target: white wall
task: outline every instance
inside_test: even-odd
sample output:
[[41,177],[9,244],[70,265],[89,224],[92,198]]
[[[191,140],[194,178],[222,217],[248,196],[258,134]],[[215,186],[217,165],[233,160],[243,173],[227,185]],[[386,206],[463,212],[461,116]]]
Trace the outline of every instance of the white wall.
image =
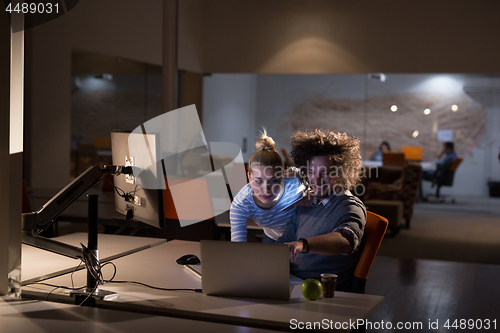
[[[255,105],[255,131],[266,126],[270,135],[276,140],[278,148],[284,147],[290,152],[290,129],[286,124],[294,106],[306,99],[322,96],[333,99],[363,99],[367,92],[369,96],[381,96],[424,92],[447,93],[451,88],[463,93],[463,87],[484,87],[489,89],[498,86],[500,79],[493,80],[486,76],[462,75],[407,74],[389,74],[385,82],[371,80],[365,81],[366,75],[325,75],[261,74],[255,75],[256,89],[255,96],[249,90],[245,92],[239,89],[248,89],[242,81],[246,74],[211,75],[205,82],[204,101],[204,123],[205,131],[216,137],[220,136],[221,123],[235,125],[230,128],[235,133],[233,137],[238,138],[237,123],[231,119],[243,119],[248,116],[248,99],[253,96]],[[454,186],[450,188],[443,188],[443,194],[482,196],[488,195],[487,180],[488,175],[493,179],[499,179],[500,169],[497,157],[500,144],[500,98],[487,89],[488,93],[473,94],[474,100],[481,103],[486,111],[486,131],[484,139],[479,146],[467,150],[466,147],[458,147],[460,152],[463,152],[465,159],[457,171]],[[424,184],[425,193],[432,191],[429,184]],[[247,131],[246,124],[241,126],[240,131]],[[364,122],[363,114],[360,114],[359,122]],[[386,124],[391,128],[397,125]]]
[[289,118],[294,106],[307,99],[311,99],[320,96],[331,98],[363,99],[365,94],[364,85],[364,79],[365,75],[353,74],[340,75],[288,74],[283,75],[275,74],[258,74],[257,79],[256,122],[256,128],[267,127],[269,135],[275,139],[278,149],[285,147],[290,153],[290,129],[285,124]]
[[[255,149],[255,142],[258,135],[259,128],[255,128],[255,98],[256,75],[252,74],[216,74],[204,77],[203,86],[203,119],[202,123],[207,142],[231,142],[237,144],[242,150],[244,160],[247,161],[249,156]],[[244,137],[247,140],[246,151],[244,151],[243,142]]]
[[[486,177],[489,177],[490,180],[500,181],[500,161],[499,157],[500,153],[500,106],[487,108],[488,120],[488,132],[491,133],[489,147],[489,154],[490,158],[485,159],[487,164],[489,161],[489,168],[487,168]],[[497,94],[496,101],[497,105],[500,105],[500,94]]]

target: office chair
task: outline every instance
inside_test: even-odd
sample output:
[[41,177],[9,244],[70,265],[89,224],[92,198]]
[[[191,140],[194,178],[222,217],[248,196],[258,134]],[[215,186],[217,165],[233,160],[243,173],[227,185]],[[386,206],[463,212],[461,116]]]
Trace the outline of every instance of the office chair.
[[281,148],[282,153],[283,157],[283,161],[285,168],[296,166],[290,158],[288,153],[285,147]]
[[367,211],[367,216],[364,234],[362,241],[360,257],[355,269],[352,283],[351,292],[360,293],[365,293],[365,288],[368,275],[385,233],[388,225],[388,220],[380,215]]
[[[156,231],[157,234],[161,234],[169,240],[174,239],[195,241],[199,241],[203,239],[213,239],[217,238],[215,220],[212,205],[212,201],[206,179],[202,178],[170,178],[167,182],[167,189],[164,190],[164,211],[166,222],[165,230]],[[182,191],[186,193],[182,196],[191,199],[178,201],[174,205],[174,201],[171,192],[171,188],[177,185],[182,185]],[[181,228],[179,222],[179,216],[184,220],[202,221]]]
[[[449,168],[436,177],[433,182],[437,187],[435,196],[441,204],[446,201],[446,196],[440,194],[440,190],[442,186],[453,186],[454,176],[455,172],[463,160],[463,157],[457,157],[452,163]],[[455,199],[451,197],[451,202],[455,204]],[[427,195],[426,197],[426,198],[430,195]]]
[[399,166],[403,167],[406,166],[405,154],[401,152],[383,152],[382,157],[383,155],[383,166]]
[[423,153],[423,147],[417,146],[404,146],[400,149],[404,153],[406,161],[407,160],[414,161],[422,161]]

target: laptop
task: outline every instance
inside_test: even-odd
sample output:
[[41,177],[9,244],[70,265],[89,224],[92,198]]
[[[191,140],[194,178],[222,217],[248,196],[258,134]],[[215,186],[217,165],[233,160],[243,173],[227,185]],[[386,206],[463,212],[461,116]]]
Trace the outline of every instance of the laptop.
[[202,280],[202,292],[207,295],[277,299],[290,299],[289,246],[282,244],[271,244],[206,240],[201,240],[200,244]]

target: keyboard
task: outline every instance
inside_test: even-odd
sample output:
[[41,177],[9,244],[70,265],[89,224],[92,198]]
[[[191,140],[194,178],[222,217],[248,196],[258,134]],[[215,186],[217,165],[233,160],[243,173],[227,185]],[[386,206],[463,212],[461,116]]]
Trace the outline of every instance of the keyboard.
[[197,263],[199,264],[188,264],[184,265],[185,269],[186,267],[187,269],[198,277],[201,278],[201,263]]

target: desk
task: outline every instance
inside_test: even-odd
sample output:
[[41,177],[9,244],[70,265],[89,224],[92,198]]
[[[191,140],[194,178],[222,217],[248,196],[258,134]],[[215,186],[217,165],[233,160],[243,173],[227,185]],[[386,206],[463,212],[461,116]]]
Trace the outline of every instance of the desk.
[[427,171],[435,171],[436,169],[436,162],[420,162],[421,166],[422,166],[422,170]]
[[[294,319],[304,322],[320,322],[325,319],[335,322],[350,322],[365,317],[382,302],[383,296],[378,296],[337,292],[335,298],[310,301],[297,294],[289,300],[266,300],[243,298],[215,297],[188,291],[161,291],[134,285],[109,283],[102,288],[119,293],[115,299],[104,301],[96,301],[96,305],[111,309],[179,317],[261,328],[269,328],[283,330],[290,330],[290,321]],[[175,259],[187,253],[199,255],[199,242],[172,241],[117,259],[113,261],[117,268],[116,280],[133,280],[159,287],[168,288],[201,288],[201,280],[192,274],[185,268],[176,264]],[[23,297],[46,298],[51,288],[40,285],[23,286]],[[52,284],[71,286],[69,275],[64,275],[45,281]],[[74,274],[75,285],[85,285],[86,272],[81,271]],[[72,301],[63,290],[55,295],[51,293],[50,300]],[[105,278],[111,277],[113,269],[107,266],[102,270]]]
[[18,333],[36,333],[59,332],[85,333],[92,332],[112,333],[121,332],[129,333],[144,332],[207,332],[234,333],[239,332],[260,333],[273,332],[268,330],[223,324],[213,323],[160,316],[155,316],[103,309],[40,301],[27,300],[5,297],[0,297],[0,314],[1,332]]
[[[22,244],[21,261],[21,276],[23,285],[64,274],[74,271],[80,262],[80,260],[74,259],[33,247],[28,245]],[[133,237],[103,234],[99,234],[98,242],[99,254],[102,262],[113,260],[119,257],[148,248],[167,242],[165,239],[138,237]],[[87,233],[75,233],[67,235],[53,238],[54,240],[74,246],[80,247],[80,243],[87,244]]]
[[[436,168],[436,162],[426,162],[423,161],[419,162],[413,162],[421,165],[423,170],[435,170]],[[364,160],[362,162],[362,166],[367,167],[382,167],[383,165],[384,164],[380,161],[376,161]]]
[[380,161],[362,160],[362,166],[367,167],[382,167],[383,165],[383,163],[384,162]]

